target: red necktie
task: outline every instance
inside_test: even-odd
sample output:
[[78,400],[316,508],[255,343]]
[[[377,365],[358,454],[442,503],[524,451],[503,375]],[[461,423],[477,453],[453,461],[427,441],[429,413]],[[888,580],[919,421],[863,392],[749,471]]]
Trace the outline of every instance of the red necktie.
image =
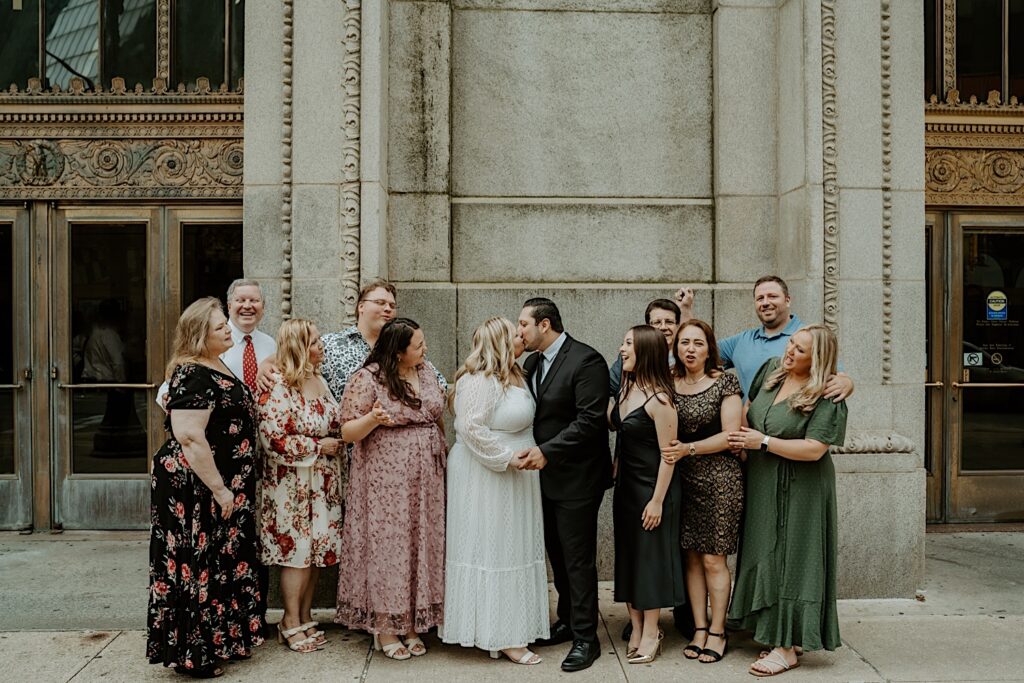
[[255,394],[257,387],[256,380],[258,367],[251,335],[245,335],[244,338],[245,347],[243,351],[243,381]]

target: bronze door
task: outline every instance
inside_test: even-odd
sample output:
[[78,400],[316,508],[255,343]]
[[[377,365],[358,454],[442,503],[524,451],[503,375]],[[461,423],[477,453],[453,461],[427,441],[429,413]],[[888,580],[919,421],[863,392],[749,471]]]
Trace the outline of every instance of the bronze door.
[[1024,215],[952,214],[949,219],[949,344],[946,367],[947,387],[948,488],[947,521],[1024,521]]
[[242,275],[241,207],[137,207],[57,206],[38,209],[48,216],[49,273],[45,277],[51,314],[49,343],[46,353],[49,370],[50,420],[48,428],[53,525],[70,529],[142,529],[149,525],[150,469],[152,455],[165,441],[164,413],[155,403],[156,391],[163,380],[177,318],[183,307],[197,297],[213,295],[223,299],[229,282]]
[[28,298],[31,260],[30,252],[29,213],[27,208],[0,207],[0,502],[0,529],[27,529],[32,527],[32,492],[33,488],[31,371]]

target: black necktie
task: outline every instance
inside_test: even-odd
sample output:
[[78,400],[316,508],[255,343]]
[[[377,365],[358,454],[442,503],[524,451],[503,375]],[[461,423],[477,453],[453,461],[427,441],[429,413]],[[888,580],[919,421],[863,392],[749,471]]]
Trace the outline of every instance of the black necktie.
[[545,359],[545,355],[542,353],[540,353],[538,362],[536,370],[536,390],[538,394],[539,392],[543,378],[543,372]]

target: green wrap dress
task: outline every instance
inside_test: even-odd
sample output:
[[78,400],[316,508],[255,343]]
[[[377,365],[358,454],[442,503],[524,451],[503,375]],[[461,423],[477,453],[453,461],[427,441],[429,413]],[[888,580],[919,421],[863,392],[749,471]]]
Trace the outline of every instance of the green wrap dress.
[[[841,645],[836,604],[837,523],[835,469],[829,453],[815,462],[794,461],[757,450],[748,450],[745,505],[741,544],[737,560],[736,581],[729,613],[730,627],[752,631],[755,642],[784,647],[801,646],[806,650],[835,649]],[[782,384],[765,390],[764,381],[778,366],[780,360],[774,357],[761,366],[751,386],[747,419],[751,428],[780,439],[813,439],[833,446],[843,444],[848,411],[844,401],[837,404],[822,397],[810,414],[792,410],[786,401],[773,404]]]

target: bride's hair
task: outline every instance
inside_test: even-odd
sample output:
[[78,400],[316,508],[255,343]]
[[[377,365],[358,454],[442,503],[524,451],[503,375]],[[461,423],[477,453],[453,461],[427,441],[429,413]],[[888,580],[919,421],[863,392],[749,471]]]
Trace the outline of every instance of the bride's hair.
[[[492,317],[477,327],[473,334],[471,351],[463,364],[456,373],[453,387],[457,386],[459,380],[463,375],[479,373],[497,379],[504,389],[512,385],[522,385],[523,371],[516,362],[514,341],[517,333],[514,324],[502,317]],[[454,388],[449,397],[450,406],[454,406]]]

